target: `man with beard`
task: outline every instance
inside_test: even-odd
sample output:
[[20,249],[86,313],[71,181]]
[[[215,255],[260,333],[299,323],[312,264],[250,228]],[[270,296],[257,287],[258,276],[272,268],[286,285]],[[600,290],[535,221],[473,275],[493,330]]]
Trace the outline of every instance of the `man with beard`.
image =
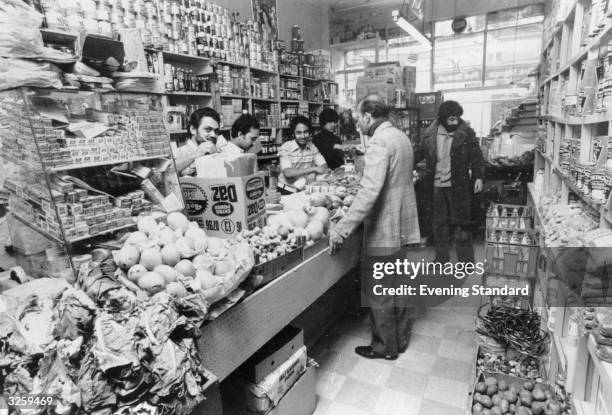
[[231,128],[231,142],[220,136],[217,141],[217,147],[221,153],[239,154],[242,153],[256,153],[262,149],[258,141],[260,128],[260,124],[256,118],[248,114],[243,114],[234,122]]
[[474,132],[461,117],[464,109],[455,101],[446,101],[439,108],[438,119],[426,130],[423,141],[423,146],[417,154],[417,162],[424,157],[426,161],[424,188],[433,192],[433,232],[435,240],[437,262],[445,263],[450,261],[449,248],[452,228],[455,232],[457,257],[459,262],[474,263],[474,253],[471,230],[471,217],[472,195],[482,191],[485,168],[483,156]]

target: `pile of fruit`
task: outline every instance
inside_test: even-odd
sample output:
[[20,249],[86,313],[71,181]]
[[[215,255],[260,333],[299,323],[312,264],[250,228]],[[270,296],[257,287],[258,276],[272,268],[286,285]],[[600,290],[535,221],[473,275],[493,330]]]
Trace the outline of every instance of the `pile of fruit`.
[[479,351],[477,362],[477,370],[482,371],[495,372],[507,374],[522,378],[537,380],[540,376],[540,368],[539,361],[533,357],[522,355],[519,353],[509,353],[504,354],[483,352]]
[[190,222],[184,214],[175,212],[168,215],[166,223],[158,223],[151,217],[142,217],[138,223],[138,230],[127,235],[122,248],[113,252],[114,261],[119,268],[119,279],[130,289],[138,293],[143,292],[150,296],[165,290],[173,296],[184,297],[190,292],[202,292],[211,303],[224,297],[244,279],[254,264],[252,251],[248,244],[234,240],[227,240],[208,236],[195,222]]
[[472,410],[472,415],[502,415],[506,414],[527,415],[561,415],[563,412],[563,408],[557,401],[554,395],[544,384],[527,381],[522,384],[513,382],[510,386],[507,381],[503,379],[499,380],[493,377],[487,377],[484,381],[478,382],[475,387]]
[[262,228],[257,228],[243,231],[237,238],[239,242],[246,241],[253,249],[257,265],[275,259],[304,245],[311,246],[326,235],[330,221],[330,212],[324,207],[305,206],[300,210],[288,210],[272,215],[268,219],[268,225]]

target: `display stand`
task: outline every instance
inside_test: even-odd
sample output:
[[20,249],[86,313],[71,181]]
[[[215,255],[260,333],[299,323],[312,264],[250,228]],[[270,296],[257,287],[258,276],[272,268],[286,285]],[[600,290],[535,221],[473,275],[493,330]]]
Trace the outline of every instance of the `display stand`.
[[202,357],[202,364],[216,375],[221,381],[236,369],[271,338],[294,319],[332,286],[359,262],[361,254],[362,231],[357,231],[345,241],[340,251],[332,257],[327,248],[284,274],[220,316],[202,327],[202,334],[198,341],[198,348]]

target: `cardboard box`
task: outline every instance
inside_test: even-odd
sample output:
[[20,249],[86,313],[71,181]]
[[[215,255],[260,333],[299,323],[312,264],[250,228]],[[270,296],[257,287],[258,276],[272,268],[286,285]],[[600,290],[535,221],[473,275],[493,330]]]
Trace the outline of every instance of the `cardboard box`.
[[195,165],[197,172],[197,177],[202,178],[237,177],[241,177],[253,175],[257,172],[257,158],[256,154],[238,154],[217,153],[200,157],[195,161]]
[[258,383],[275,370],[292,356],[298,349],[304,345],[303,330],[292,326],[287,326],[276,335],[257,351],[243,366],[241,370],[245,380],[252,383]]
[[312,415],[316,408],[316,377],[315,368],[312,366],[307,368],[305,373],[301,376],[289,391],[285,395],[276,407],[269,412],[268,415]]
[[246,229],[252,229],[258,226],[263,227],[266,223],[266,216],[264,195],[265,191],[264,173],[258,173],[253,175],[242,177],[212,178],[196,178],[186,177],[179,180],[189,219],[198,223],[200,227],[204,229],[208,235],[225,238],[229,238]]

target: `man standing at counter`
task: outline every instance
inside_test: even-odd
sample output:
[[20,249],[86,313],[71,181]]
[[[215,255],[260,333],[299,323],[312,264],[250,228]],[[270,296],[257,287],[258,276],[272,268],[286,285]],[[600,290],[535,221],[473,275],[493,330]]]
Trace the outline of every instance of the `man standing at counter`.
[[217,140],[217,148],[220,153],[239,154],[248,152],[256,153],[256,147],[258,136],[259,138],[260,125],[257,119],[251,115],[247,114],[243,114],[234,121],[231,128],[231,140],[229,141],[220,135]]
[[[371,137],[365,155],[365,166],[361,186],[347,214],[330,232],[330,244],[332,255],[340,248],[344,240],[364,221],[365,227],[365,250],[367,257],[364,275],[362,279],[363,299],[369,307],[372,336],[371,346],[358,346],[354,351],[365,358],[395,360],[401,352],[405,351],[408,345],[411,317],[401,298],[394,296],[375,296],[370,286],[373,280],[371,271],[375,262],[394,262],[400,252],[402,246],[419,243],[420,236],[413,180],[413,152],[412,145],[408,137],[389,122],[389,109],[379,96],[369,95],[359,103],[357,114],[359,127],[363,133]],[[397,283],[398,278],[390,275],[388,280]]]

